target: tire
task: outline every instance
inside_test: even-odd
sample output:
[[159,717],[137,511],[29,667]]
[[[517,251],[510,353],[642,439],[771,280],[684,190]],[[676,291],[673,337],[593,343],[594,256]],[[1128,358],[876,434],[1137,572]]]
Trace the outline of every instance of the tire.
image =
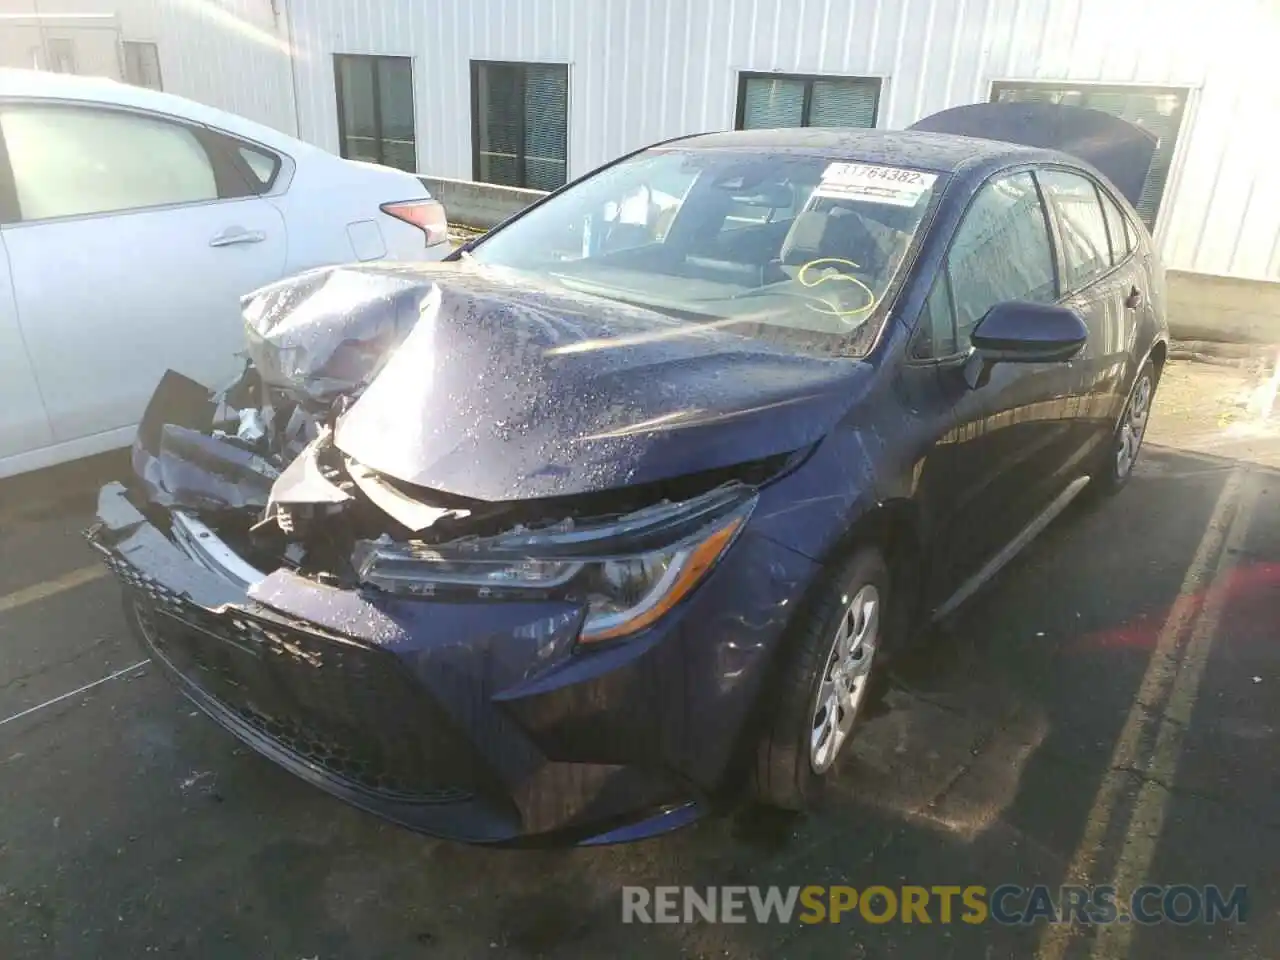
[[[752,782],[753,799],[766,806],[797,812],[810,808],[867,710],[874,680],[884,661],[881,651],[884,625],[889,621],[891,577],[883,555],[874,547],[861,547],[826,575],[801,617],[792,625],[781,671],[756,750]],[[824,722],[827,726],[827,739],[816,733]],[[841,708],[831,712],[832,696],[838,699]],[[841,647],[845,635],[852,641]]]
[[[1149,358],[1139,372],[1115,429],[1112,440],[1092,474],[1089,486],[1091,495],[1095,498],[1107,497],[1115,494],[1128,483],[1138,459],[1150,416],[1160,373]],[[1140,418],[1135,435],[1135,410]]]

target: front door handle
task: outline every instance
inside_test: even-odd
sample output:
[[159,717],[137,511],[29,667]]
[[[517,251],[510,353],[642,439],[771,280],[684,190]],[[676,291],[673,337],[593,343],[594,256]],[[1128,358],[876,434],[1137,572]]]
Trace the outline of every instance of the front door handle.
[[1143,296],[1141,290],[1135,286],[1131,286],[1131,289],[1124,301],[1124,306],[1128,309],[1135,309],[1141,306],[1143,302]]
[[236,227],[232,227],[213,237],[209,242],[210,247],[220,247],[238,244],[260,243],[267,238],[264,231],[251,231]]

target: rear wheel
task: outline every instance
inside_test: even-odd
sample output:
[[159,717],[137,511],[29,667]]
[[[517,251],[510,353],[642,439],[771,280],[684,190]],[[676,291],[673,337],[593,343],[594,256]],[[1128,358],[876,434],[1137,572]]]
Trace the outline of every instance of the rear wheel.
[[890,585],[889,571],[882,554],[873,547],[859,548],[825,580],[809,609],[793,627],[792,642],[773,704],[774,712],[757,747],[753,786],[756,799],[769,806],[798,811],[807,808],[853,735],[868,703],[871,685],[881,664],[882,628],[887,616]]
[[1117,492],[1127,483],[1132,474],[1138,458],[1149,420],[1159,374],[1151,360],[1147,360],[1138,374],[1124,410],[1116,427],[1112,442],[1103,460],[1093,472],[1091,485],[1097,494],[1105,496]]

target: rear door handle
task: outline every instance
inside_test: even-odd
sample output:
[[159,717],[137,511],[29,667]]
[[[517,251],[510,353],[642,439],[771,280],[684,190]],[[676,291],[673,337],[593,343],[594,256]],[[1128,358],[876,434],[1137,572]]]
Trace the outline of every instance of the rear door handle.
[[1135,309],[1141,306],[1143,302],[1143,296],[1141,290],[1135,286],[1131,286],[1131,289],[1124,301],[1124,306],[1129,309]]
[[238,244],[260,243],[266,239],[266,233],[262,231],[250,231],[236,226],[225,230],[211,239],[208,244],[212,247],[220,247]]

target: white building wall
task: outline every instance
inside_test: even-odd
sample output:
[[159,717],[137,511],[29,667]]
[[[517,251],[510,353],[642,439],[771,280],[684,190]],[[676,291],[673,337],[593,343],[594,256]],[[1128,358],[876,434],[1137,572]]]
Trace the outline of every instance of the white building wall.
[[1271,0],[934,0],[466,0],[289,0],[297,34],[301,135],[334,150],[338,146],[332,55],[337,52],[414,56],[419,165],[425,173],[465,178],[471,177],[470,59],[565,62],[570,65],[569,169],[571,178],[642,144],[685,133],[733,126],[739,70],[879,76],[884,79],[879,126],[900,127],[947,106],[988,99],[993,80],[1065,80],[1187,86],[1190,93],[1177,161],[1163,204],[1157,234],[1170,268],[1262,279],[1280,279],[1280,178],[1273,173],[1280,111],[1280,85],[1268,69],[1280,46],[1280,5]]
[[[287,34],[283,2],[267,0],[101,0],[114,3],[120,11],[122,39],[157,42],[164,90],[224,109],[295,135],[297,130]],[[71,4],[80,0],[61,0]]]
[[0,0],[0,66],[29,67],[44,38],[67,38],[75,45],[77,73],[121,79],[120,41],[156,42],[164,90],[228,110],[293,134],[296,126],[283,3],[270,0]]
[[339,53],[413,56],[418,164],[424,174],[471,177],[470,60],[558,61],[570,65],[569,174],[575,177],[628,150],[683,133],[733,127],[740,70],[882,77],[879,126],[896,128],[951,105],[988,99],[993,80],[1064,80],[1188,87],[1190,97],[1156,233],[1169,268],[1247,278],[1280,280],[1280,179],[1273,171],[1280,141],[1280,87],[1272,64],[1280,48],[1280,2],[1273,0],[839,0],[0,0],[0,11],[116,11],[122,38],[158,42],[165,89],[252,117],[336,151],[338,140],[333,54]]

